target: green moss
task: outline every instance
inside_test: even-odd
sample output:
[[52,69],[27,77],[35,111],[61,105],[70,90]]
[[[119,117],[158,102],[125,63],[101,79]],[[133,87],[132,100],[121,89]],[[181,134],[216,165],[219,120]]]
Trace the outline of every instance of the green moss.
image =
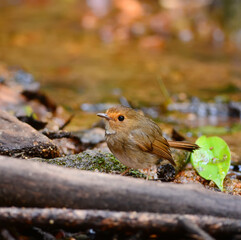
[[98,152],[94,152],[94,155],[92,151],[87,151],[82,153],[82,160],[85,159],[84,170],[89,170],[93,171],[97,170],[100,172],[104,172],[108,173],[113,172],[122,172],[126,170],[126,167],[117,160],[112,154],[108,153]]
[[[33,160],[44,162],[51,164],[62,166],[70,168],[74,168],[82,170],[95,171],[106,173],[115,173],[119,174],[123,172],[127,169],[127,167],[121,163],[110,153],[103,152],[99,150],[87,150],[82,153],[68,156],[51,159],[35,159]],[[144,177],[146,176],[137,170],[130,170],[129,175],[138,178],[146,178]]]
[[138,170],[131,169],[129,172],[129,175],[134,177],[137,178],[146,178],[146,175],[142,173]]

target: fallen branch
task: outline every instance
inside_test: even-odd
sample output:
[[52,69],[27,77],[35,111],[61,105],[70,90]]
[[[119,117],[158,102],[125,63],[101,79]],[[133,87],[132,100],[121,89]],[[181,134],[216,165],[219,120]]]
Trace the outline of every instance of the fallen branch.
[[39,207],[62,207],[80,209],[101,209],[117,211],[128,211],[185,214],[206,215],[221,217],[227,217],[237,219],[241,219],[241,197],[211,191],[194,184],[178,184],[154,182],[113,175],[103,174],[78,170],[69,169],[36,162],[5,157],[0,156],[0,206]]
[[41,133],[46,136],[50,139],[52,140],[53,139],[70,138],[74,138],[74,136],[72,136],[70,132],[61,131],[55,132],[50,132],[45,130]]
[[233,235],[241,233],[241,220],[203,216],[168,214],[160,214],[140,212],[120,212],[97,210],[84,210],[62,209],[50,208],[52,209],[44,209],[32,208],[28,209],[18,208],[0,208],[0,221],[2,225],[27,226],[32,226],[51,229],[80,230],[85,230],[91,228],[102,231],[122,231],[135,232],[141,230],[147,233],[169,233],[171,232],[176,234],[193,233],[197,234],[204,239],[213,239],[209,234],[216,236],[221,235]]

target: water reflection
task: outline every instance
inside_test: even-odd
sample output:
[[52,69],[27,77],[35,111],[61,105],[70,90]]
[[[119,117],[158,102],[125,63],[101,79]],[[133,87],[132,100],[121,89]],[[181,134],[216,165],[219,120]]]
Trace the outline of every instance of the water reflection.
[[195,8],[199,8],[208,5],[212,3],[212,0],[159,0],[160,4],[164,7],[170,9],[182,9],[189,8],[187,9]]
[[102,17],[106,15],[106,14],[110,12],[112,3],[111,0],[86,0],[88,6],[90,7],[94,14],[100,17]]

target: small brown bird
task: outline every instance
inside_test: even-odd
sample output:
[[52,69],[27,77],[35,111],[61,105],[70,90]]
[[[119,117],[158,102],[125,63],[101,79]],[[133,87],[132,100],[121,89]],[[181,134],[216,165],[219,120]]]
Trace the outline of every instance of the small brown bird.
[[139,111],[134,110],[134,109],[122,106],[119,106],[108,109],[106,113],[99,113],[96,115],[105,119],[105,131],[107,144],[112,153],[125,165],[130,168],[139,169],[148,169],[152,166],[160,163],[164,159],[168,160],[171,164],[175,165],[175,163],[170,152],[170,148],[175,148],[191,151],[200,148],[195,144],[186,142],[168,141],[162,136],[162,131],[158,125],[150,119],[146,117]]

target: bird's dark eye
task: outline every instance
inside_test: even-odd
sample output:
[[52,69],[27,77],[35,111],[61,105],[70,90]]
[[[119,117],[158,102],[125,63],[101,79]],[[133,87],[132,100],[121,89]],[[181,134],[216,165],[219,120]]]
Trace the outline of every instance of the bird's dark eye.
[[119,121],[123,121],[124,120],[124,116],[122,115],[121,114],[118,118]]

